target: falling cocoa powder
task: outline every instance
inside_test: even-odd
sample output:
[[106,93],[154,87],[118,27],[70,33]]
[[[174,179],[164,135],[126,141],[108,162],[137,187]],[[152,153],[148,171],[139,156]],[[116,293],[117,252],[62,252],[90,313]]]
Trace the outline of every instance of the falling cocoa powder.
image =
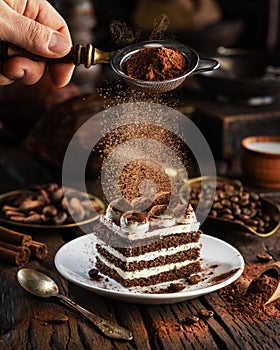
[[130,77],[136,79],[148,81],[161,81],[173,79],[178,77],[183,74],[187,67],[187,63],[185,58],[179,50],[175,48],[157,47],[150,47],[141,49],[132,55],[126,62],[124,66],[124,72]]

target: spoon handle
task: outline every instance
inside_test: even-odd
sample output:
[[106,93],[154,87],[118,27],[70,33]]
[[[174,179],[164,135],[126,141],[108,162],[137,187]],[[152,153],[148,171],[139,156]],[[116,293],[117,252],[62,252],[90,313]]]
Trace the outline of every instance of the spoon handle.
[[62,300],[67,304],[73,308],[78,311],[90,321],[104,334],[109,337],[114,339],[131,340],[133,337],[131,332],[125,328],[122,327],[112,323],[104,319],[97,315],[96,315],[85,309],[67,297],[61,294],[54,295]]

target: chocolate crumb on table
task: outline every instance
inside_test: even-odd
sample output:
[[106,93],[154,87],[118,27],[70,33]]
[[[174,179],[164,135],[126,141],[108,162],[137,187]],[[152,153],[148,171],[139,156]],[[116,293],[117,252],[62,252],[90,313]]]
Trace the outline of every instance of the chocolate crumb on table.
[[157,47],[152,48],[145,48],[141,49],[130,57],[125,64],[124,71],[127,75],[129,77],[141,80],[150,81],[161,81],[173,79],[183,74],[187,67],[187,63],[185,58],[178,49],[173,48]]

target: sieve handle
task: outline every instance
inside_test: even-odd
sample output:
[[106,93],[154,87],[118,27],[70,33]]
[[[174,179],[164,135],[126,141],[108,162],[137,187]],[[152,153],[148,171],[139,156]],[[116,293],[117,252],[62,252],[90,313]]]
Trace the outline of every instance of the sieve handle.
[[12,57],[18,56],[25,57],[31,59],[35,61],[42,61],[52,63],[72,63],[77,66],[83,64],[87,68],[98,63],[109,63],[110,59],[114,54],[114,52],[103,52],[95,48],[92,44],[88,44],[84,46],[77,44],[73,46],[68,54],[60,58],[48,58],[33,54],[29,52],[24,49],[10,43],[4,41],[0,41],[0,62],[4,62],[8,59]]
[[220,65],[218,61],[214,59],[201,59],[200,57],[197,68],[193,71],[193,74],[205,72],[214,70],[218,68],[219,68]]

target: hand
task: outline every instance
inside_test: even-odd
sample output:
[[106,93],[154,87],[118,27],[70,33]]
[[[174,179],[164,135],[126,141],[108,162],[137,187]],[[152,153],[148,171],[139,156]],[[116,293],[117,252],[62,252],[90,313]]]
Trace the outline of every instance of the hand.
[[[47,0],[0,0],[0,40],[7,41],[23,48],[33,53],[44,57],[55,58],[61,57],[67,54],[70,50],[72,45],[69,31],[65,21]],[[0,64],[0,85],[8,85],[15,81],[18,81],[26,85],[32,85],[39,81],[44,74],[47,68],[53,84],[59,87],[64,87],[70,80],[75,66],[71,63],[58,63],[50,64],[46,67],[46,62],[36,62],[23,57],[13,57],[8,59],[5,63]]]

